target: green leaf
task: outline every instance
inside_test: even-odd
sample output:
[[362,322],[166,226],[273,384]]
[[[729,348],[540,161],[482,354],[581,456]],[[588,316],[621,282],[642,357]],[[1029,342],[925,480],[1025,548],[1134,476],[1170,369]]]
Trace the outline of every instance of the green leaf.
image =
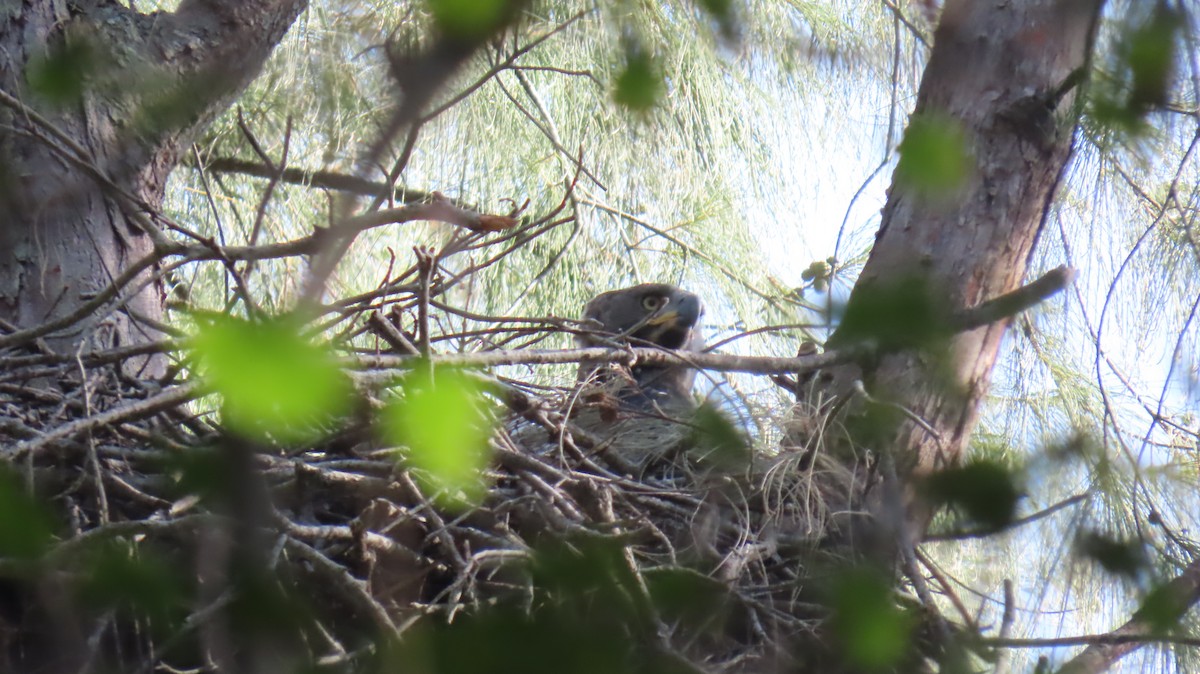
[[685,625],[690,632],[718,634],[729,627],[730,618],[733,613],[729,588],[723,582],[688,568],[670,566],[647,570],[645,577],[650,596],[661,617],[675,624]]
[[1124,55],[1131,74],[1132,84],[1129,101],[1130,112],[1138,117],[1152,109],[1168,103],[1170,85],[1175,62],[1179,35],[1183,23],[1181,17],[1164,3],[1160,3],[1150,19],[1129,33]]
[[896,181],[926,198],[944,198],[954,195],[962,187],[973,168],[973,164],[964,132],[958,121],[946,115],[926,113],[913,116],[898,149],[900,157],[895,174]]
[[1162,634],[1177,626],[1189,607],[1185,597],[1178,588],[1168,582],[1157,585],[1147,594],[1134,617],[1148,624],[1153,633]]
[[913,618],[893,601],[891,584],[877,572],[863,567],[840,572],[833,580],[832,606],[834,610],[832,625],[842,647],[845,658],[852,665],[867,671],[876,671],[888,668],[900,661],[907,654],[914,623]]
[[940,345],[955,332],[948,321],[944,293],[935,291],[926,277],[920,274],[912,274],[894,283],[860,283],[853,290],[835,333],[827,342],[829,347],[868,343],[885,350],[914,348],[941,352]]
[[936,504],[943,504],[959,508],[971,519],[987,531],[999,531],[1012,522],[1021,493],[1016,485],[1012,471],[997,462],[984,460],[976,460],[962,466],[939,471],[926,479],[923,484],[924,495]]
[[480,42],[502,27],[508,21],[510,14],[510,0],[427,0],[436,25],[442,33],[452,38],[468,42]]
[[1136,580],[1148,568],[1149,562],[1143,543],[1135,539],[1121,540],[1093,531],[1081,533],[1076,541],[1076,550],[1078,554],[1092,559],[1108,572]]
[[692,419],[693,449],[691,453],[700,457],[707,463],[726,470],[739,470],[748,467],[751,456],[750,440],[724,415],[711,404],[705,403],[697,409]]
[[122,541],[104,541],[85,551],[81,558],[83,572],[79,589],[81,598],[92,606],[104,609],[118,608],[135,616],[147,618],[146,624],[163,636],[168,634],[187,616],[189,594],[183,568],[149,552]]
[[86,79],[94,72],[98,54],[89,41],[81,39],[72,39],[63,44],[59,44],[45,53],[31,59],[26,71],[26,80],[31,91],[39,95],[54,105],[64,107],[78,103],[82,96]]
[[735,41],[739,38],[740,26],[737,17],[735,0],[694,0],[714,20],[723,38],[730,41]]
[[39,556],[51,542],[53,528],[53,521],[41,504],[31,496],[20,479],[5,466],[0,466],[0,557],[30,560]]
[[627,51],[627,60],[624,68],[615,82],[614,99],[618,104],[637,112],[647,111],[655,106],[663,96],[665,88],[660,68],[653,58],[639,49],[633,47]]
[[461,370],[438,367],[431,373],[427,363],[419,365],[403,382],[403,395],[389,405],[384,414],[383,429],[388,441],[408,448],[405,457],[410,465],[420,471],[416,474],[446,507],[479,501],[484,491],[482,472],[490,459],[489,438],[492,432],[492,425],[480,398],[485,389],[479,381]]
[[328,349],[314,344],[300,334],[300,325],[288,316],[260,321],[248,321],[221,315],[198,331],[193,341],[193,355],[207,383],[222,396],[222,418],[230,428],[249,437],[262,439],[273,438],[284,442],[301,441],[319,435],[319,425],[349,409],[351,386]]

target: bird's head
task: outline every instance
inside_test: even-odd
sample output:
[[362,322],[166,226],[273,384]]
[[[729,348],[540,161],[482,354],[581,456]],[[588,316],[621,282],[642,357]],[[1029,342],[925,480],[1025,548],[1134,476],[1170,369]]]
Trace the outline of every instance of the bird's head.
[[[634,346],[654,346],[698,352],[704,347],[698,323],[704,309],[700,300],[695,294],[668,284],[642,284],[628,288],[606,292],[594,298],[585,308],[584,320],[597,328],[576,337],[581,347],[608,345],[615,339],[625,339]],[[689,396],[695,373],[691,368],[636,366],[631,373],[634,379],[644,392]],[[592,371],[581,368],[581,378]]]

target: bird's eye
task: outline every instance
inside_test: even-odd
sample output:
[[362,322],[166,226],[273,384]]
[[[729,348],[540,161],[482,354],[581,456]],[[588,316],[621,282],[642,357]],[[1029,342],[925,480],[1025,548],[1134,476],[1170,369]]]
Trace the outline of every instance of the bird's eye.
[[647,295],[642,300],[642,307],[648,311],[655,311],[666,304],[666,298],[655,295]]

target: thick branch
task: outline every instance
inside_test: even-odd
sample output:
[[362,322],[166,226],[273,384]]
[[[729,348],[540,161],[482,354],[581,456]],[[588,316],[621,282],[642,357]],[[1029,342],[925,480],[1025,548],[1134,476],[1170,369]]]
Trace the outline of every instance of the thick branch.
[[1062,265],[1052,270],[1030,283],[960,313],[952,323],[956,331],[963,331],[973,329],[1011,317],[1036,305],[1065,288],[1074,279],[1075,269]]

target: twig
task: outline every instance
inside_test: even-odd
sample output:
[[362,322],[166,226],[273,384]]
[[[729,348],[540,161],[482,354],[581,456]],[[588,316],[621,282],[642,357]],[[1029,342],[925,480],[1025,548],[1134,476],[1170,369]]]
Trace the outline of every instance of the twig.
[[[1004,607],[1001,624],[997,638],[1006,639],[1010,637],[1015,618],[1016,604],[1012,580],[1006,578],[1003,585],[1004,593]],[[1010,653],[1008,649],[1000,649],[997,654],[992,674],[1008,674],[1010,658]]]
[[[351,175],[321,170],[313,171],[291,167],[285,168],[281,171],[267,163],[258,163],[230,157],[219,157],[203,162],[197,159],[193,167],[198,170],[219,173],[233,173],[267,179],[278,176],[278,180],[285,183],[347,192],[370,197],[391,194],[394,199],[403,203],[418,203],[430,198],[431,192],[402,187],[394,188],[385,183],[373,181]],[[457,203],[461,207],[472,211],[473,207],[466,203]]]
[[309,563],[322,575],[344,591],[342,595],[353,600],[362,611],[386,637],[394,635],[399,631],[387,612],[370,594],[365,583],[353,577],[349,571],[303,541],[289,536],[285,545],[286,549]]
[[374,333],[383,339],[395,350],[410,355],[420,355],[420,351],[404,334],[388,321],[382,318],[377,311],[372,311],[368,317],[367,323]]
[[55,443],[112,424],[144,418],[191,400],[202,394],[203,389],[197,381],[167,389],[160,393],[141,401],[113,408],[93,416],[78,419],[60,426],[49,432],[34,439],[24,441],[12,447],[0,449],[0,456],[9,461],[16,461],[27,455],[31,455],[51,446]]
[[[1012,521],[999,531],[1006,531],[1042,519],[1062,509],[1075,504],[1089,497],[1089,493],[1081,493],[1069,497],[1042,510]],[[923,540],[927,542],[960,540],[990,536],[1000,533],[994,529],[976,530],[927,534]]]
[[433,272],[436,266],[434,256],[430,250],[419,247],[413,247],[417,260],[419,284],[418,299],[418,319],[417,323],[419,355],[427,359],[433,355],[430,346],[431,339],[429,317],[429,306]]

